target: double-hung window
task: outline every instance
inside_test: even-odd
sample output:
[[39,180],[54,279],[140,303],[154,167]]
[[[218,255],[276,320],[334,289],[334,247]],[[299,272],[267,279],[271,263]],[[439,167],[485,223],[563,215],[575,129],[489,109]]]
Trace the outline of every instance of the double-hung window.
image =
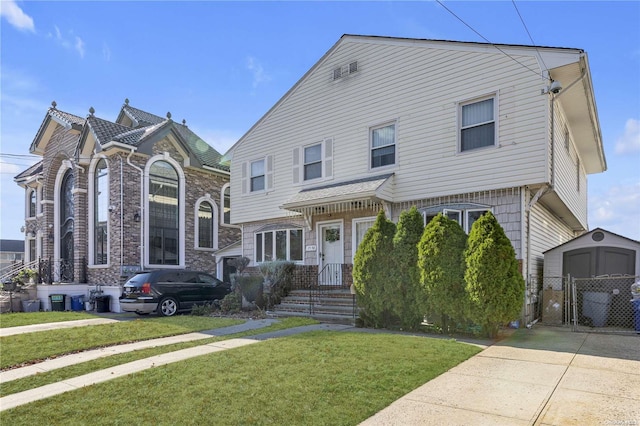
[[495,109],[494,111],[495,97],[460,105],[460,114],[461,118],[460,125],[460,151],[463,152],[479,148],[495,145]]
[[319,143],[308,147],[304,147],[304,181],[320,178],[322,177],[322,144]]
[[395,123],[372,128],[370,133],[371,143],[371,169],[375,168],[392,165],[396,164],[396,134]]
[[295,262],[299,262],[303,260],[303,229],[292,228],[291,229],[271,230],[270,231],[256,232],[255,237],[255,259],[257,263],[278,260],[285,260]]
[[250,192],[263,191],[265,188],[265,163],[264,159],[260,160],[251,162]]

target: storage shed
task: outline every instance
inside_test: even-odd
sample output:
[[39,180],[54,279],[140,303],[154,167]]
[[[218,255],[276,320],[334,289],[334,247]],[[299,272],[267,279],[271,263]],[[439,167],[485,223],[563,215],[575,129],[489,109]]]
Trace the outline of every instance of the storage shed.
[[560,277],[568,274],[576,278],[587,278],[608,275],[627,275],[634,276],[640,272],[640,242],[613,233],[600,228],[597,228],[589,232],[549,250],[544,253],[544,277]]
[[[579,325],[591,327],[608,327],[631,328],[634,314],[630,300],[632,295],[631,286],[640,274],[640,242],[613,233],[597,227],[589,232],[545,252],[544,257],[543,306],[542,318],[545,323],[567,323],[573,320]],[[571,276],[571,287],[566,276]]]

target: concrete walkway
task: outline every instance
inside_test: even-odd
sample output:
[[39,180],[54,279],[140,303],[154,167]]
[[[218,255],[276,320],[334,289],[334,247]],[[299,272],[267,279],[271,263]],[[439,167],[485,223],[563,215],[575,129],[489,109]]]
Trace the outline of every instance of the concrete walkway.
[[536,326],[532,330],[521,329],[505,340],[492,346],[401,398],[361,424],[365,426],[394,425],[640,425],[640,336],[575,333],[563,328]]
[[96,318],[94,319],[88,319],[69,321],[65,321],[50,323],[36,324],[24,326],[0,328],[0,337],[10,336],[12,335],[43,331],[65,328],[72,328],[84,326],[106,324],[120,321],[108,318]]

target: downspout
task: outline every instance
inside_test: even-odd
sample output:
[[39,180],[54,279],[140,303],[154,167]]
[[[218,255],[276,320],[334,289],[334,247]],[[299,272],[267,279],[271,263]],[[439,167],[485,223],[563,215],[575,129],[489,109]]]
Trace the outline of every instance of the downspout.
[[127,164],[136,170],[140,172],[141,179],[140,182],[141,187],[140,188],[140,242],[139,246],[140,254],[139,252],[140,260],[140,269],[144,269],[144,239],[144,220],[145,216],[144,211],[144,193],[143,189],[144,181],[144,171],[140,168],[131,163],[130,159],[134,152],[133,147],[127,157]]
[[[531,276],[531,235],[530,231],[531,227],[531,209],[535,203],[536,204],[540,197],[551,188],[546,185],[542,185],[528,203],[526,201],[526,197],[529,192],[527,187],[524,187],[525,192],[522,197],[523,202],[526,204],[525,211],[527,224],[526,225],[526,273],[526,281],[528,284]],[[529,328],[536,322],[532,322],[526,325]],[[525,310],[526,308],[526,296],[525,298]]]

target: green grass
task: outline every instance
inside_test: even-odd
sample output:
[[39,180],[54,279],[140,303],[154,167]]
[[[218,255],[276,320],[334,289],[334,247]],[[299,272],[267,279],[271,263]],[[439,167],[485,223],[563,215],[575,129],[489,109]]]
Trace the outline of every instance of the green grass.
[[171,425],[179,424],[254,425],[272,424],[281,425],[356,425],[408,392],[480,351],[477,347],[444,340],[388,334],[377,334],[322,331],[270,340],[253,345],[229,350],[143,371],[136,374],[31,403],[2,413],[3,424],[148,424]]
[[0,344],[2,348],[2,355],[0,359],[0,368],[4,369],[12,366],[79,351],[149,339],[169,336],[239,324],[244,321],[235,319],[191,316],[181,315],[172,317],[139,319],[108,324],[96,325],[66,329],[60,329],[0,337]]
[[47,323],[69,321],[87,319],[93,319],[98,318],[97,316],[82,312],[38,312],[28,313],[20,312],[18,313],[5,313],[0,315],[0,328],[4,328],[29,325]]
[[50,371],[0,384],[0,397],[20,392],[93,372],[145,358],[169,352],[229,339],[249,336],[318,323],[313,319],[291,317],[293,318],[282,318],[277,322],[267,327],[226,336],[222,337],[216,337],[190,342],[180,343],[159,347],[144,349],[93,360]]

